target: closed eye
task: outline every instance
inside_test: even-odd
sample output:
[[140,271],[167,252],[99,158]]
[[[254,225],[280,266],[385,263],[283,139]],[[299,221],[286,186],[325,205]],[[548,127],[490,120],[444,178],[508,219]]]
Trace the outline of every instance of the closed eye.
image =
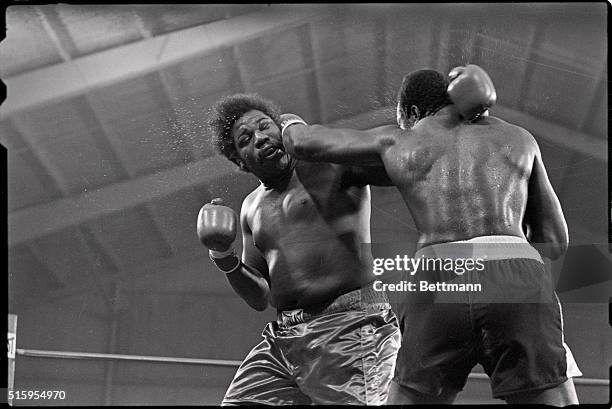
[[251,137],[251,133],[250,132],[246,132],[242,134],[239,140],[239,143],[241,146],[244,145],[250,141]]

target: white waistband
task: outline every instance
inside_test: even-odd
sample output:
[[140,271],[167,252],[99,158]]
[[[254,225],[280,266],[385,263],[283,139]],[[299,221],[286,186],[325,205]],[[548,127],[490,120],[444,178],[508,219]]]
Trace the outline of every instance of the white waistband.
[[529,244],[527,240],[514,236],[497,235],[495,236],[481,236],[466,240],[457,241],[434,244],[422,248],[417,251],[414,257],[437,258],[445,259],[448,258],[454,259],[465,258],[480,258],[486,260],[497,260],[519,258],[528,258],[544,263],[538,251]]
[[456,241],[444,243],[444,244],[459,243],[529,243],[523,238],[515,236],[503,235],[491,235],[489,236],[482,236],[476,237],[466,240]]

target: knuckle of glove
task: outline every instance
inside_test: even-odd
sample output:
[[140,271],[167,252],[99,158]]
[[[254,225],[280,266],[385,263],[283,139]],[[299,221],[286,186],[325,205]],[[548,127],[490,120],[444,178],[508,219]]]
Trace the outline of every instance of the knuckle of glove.
[[301,117],[295,114],[287,113],[280,115],[281,121],[281,125],[283,126],[289,122],[292,121],[301,121],[305,122]]
[[459,66],[454,68],[449,72],[448,77],[449,75],[449,80],[452,81],[456,79],[465,69],[465,67]]

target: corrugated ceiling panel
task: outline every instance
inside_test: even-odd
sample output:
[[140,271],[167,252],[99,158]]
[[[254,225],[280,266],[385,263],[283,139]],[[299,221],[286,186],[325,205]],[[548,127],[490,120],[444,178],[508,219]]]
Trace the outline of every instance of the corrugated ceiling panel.
[[52,168],[53,177],[60,177],[59,183],[70,193],[75,193],[96,188],[116,182],[125,177],[123,170],[104,140],[105,136],[97,123],[93,121],[91,117],[83,114],[83,107],[87,104],[83,97],[78,97],[63,101],[23,113],[16,114],[14,120],[17,127],[31,143],[34,147],[47,169]]
[[597,18],[578,14],[569,16],[565,15],[558,17],[551,15],[546,21],[546,28],[542,40],[538,45],[536,50],[542,58],[549,58],[560,61],[565,65],[567,70],[578,73],[577,74],[596,78],[600,75],[602,64],[606,60],[607,44],[606,16],[603,14]]
[[281,32],[277,32],[265,35],[237,46],[243,64],[250,81],[255,82],[277,75],[293,71],[299,70],[306,67],[308,62],[304,58],[303,41],[310,41],[304,36],[308,34],[303,26]]
[[565,65],[558,61],[535,56],[531,58],[534,63],[531,69],[532,73],[524,103],[524,109],[533,115],[553,121],[576,130],[580,125],[586,108],[582,106],[576,106],[568,102],[568,98],[577,103],[590,102],[597,83],[593,78],[577,74],[571,66]]
[[385,82],[383,92],[388,104],[395,105],[397,100],[397,93],[405,75],[415,70],[425,68],[434,68],[433,62],[437,60],[437,55],[438,44],[434,43],[436,34],[438,34],[440,27],[436,25],[437,19],[433,17],[425,18],[421,15],[413,15],[405,12],[392,18],[386,19],[386,51]]
[[14,151],[27,148],[27,146],[14,127],[9,120],[0,121],[0,143],[10,151]]
[[93,285],[90,275],[97,275],[100,271],[100,266],[93,264],[90,256],[90,251],[79,237],[76,228],[72,227],[40,237],[31,241],[30,244],[33,250],[39,257],[40,261],[64,283],[68,283],[75,286],[91,283]]
[[203,95],[196,97],[186,97],[173,101],[175,121],[171,125],[168,136],[174,140],[180,140],[192,149],[194,154],[199,155],[200,158],[211,156],[216,154],[211,143],[211,135],[208,130],[207,123],[209,113],[212,106],[217,100],[223,96],[243,91],[243,89],[226,89],[213,94]]
[[21,150],[19,151],[9,151],[8,156],[8,179],[7,183],[8,193],[7,197],[8,205],[8,211],[10,212],[27,207],[51,201],[62,196],[55,183],[47,173],[38,160],[29,150]]
[[607,81],[604,81],[603,86],[599,85],[594,98],[594,106],[590,107],[591,110],[584,128],[585,131],[594,136],[607,140],[608,134],[608,102],[606,97],[608,94],[608,86]]
[[335,12],[331,14],[330,18],[313,23],[314,39],[314,47],[317,60],[323,63],[340,58],[341,57],[356,52],[357,50],[371,52],[381,45],[376,43],[376,39],[373,33],[375,26],[375,20],[366,18],[357,19],[354,13],[341,13]]
[[178,254],[191,254],[196,255],[205,250],[200,243],[196,234],[196,223],[199,211],[201,207],[212,199],[206,188],[202,187],[177,192],[174,194],[151,202],[150,206],[156,214],[160,229],[171,244],[172,248],[177,250]]
[[172,98],[198,97],[204,95],[211,94],[237,85],[235,61],[231,54],[231,50],[226,48],[222,50],[216,51],[185,61],[181,63],[164,69],[168,83],[170,93]]
[[93,91],[91,100],[100,120],[107,131],[108,136],[116,150],[120,152],[125,166],[134,175],[146,174],[152,171],[178,165],[191,161],[191,155],[188,147],[181,138],[177,139],[172,127],[176,119],[168,98],[160,81],[157,72],[140,77],[131,79]]
[[378,75],[376,50],[363,50],[341,59],[337,59],[327,63],[320,68],[321,94],[321,108],[327,121],[331,121],[345,117],[355,115],[379,107],[377,88]]
[[151,216],[143,205],[138,207],[121,210],[98,218],[84,224],[103,245],[104,249],[112,253],[114,259],[120,263],[119,269],[124,268],[136,267],[146,262],[150,262],[156,259],[168,258],[171,254],[170,248],[158,230]]
[[26,245],[18,245],[8,249],[8,258],[9,295],[12,303],[23,302],[40,297],[49,292],[55,290],[60,289],[62,285],[44,265],[36,257]]
[[[289,76],[254,87],[254,91],[259,93],[279,104],[284,112],[290,112],[298,114],[308,122],[312,123],[316,123],[320,122],[318,111],[318,107],[312,105],[317,103],[315,98],[316,84],[314,78],[314,73],[308,72],[303,74]],[[291,89],[291,93],[286,91]]]
[[604,237],[607,229],[605,221],[609,215],[607,202],[608,198],[607,193],[607,164],[595,161],[583,154],[576,153],[566,175],[565,188],[558,194],[570,229],[575,225],[594,234],[599,237]]
[[54,6],[59,19],[69,34],[76,49],[78,56],[81,56],[142,39],[143,37],[139,30],[135,14],[131,10],[130,6],[124,5],[60,5]]

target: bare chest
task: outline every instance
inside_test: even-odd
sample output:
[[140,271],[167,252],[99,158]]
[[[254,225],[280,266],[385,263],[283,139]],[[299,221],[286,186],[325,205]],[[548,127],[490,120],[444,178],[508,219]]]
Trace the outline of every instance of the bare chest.
[[321,218],[321,207],[325,206],[325,201],[322,197],[325,186],[324,181],[319,181],[319,184],[307,187],[295,176],[284,191],[268,190],[261,192],[251,214],[251,219],[250,223],[253,234],[253,238],[258,246],[263,250],[264,248],[277,247],[277,243],[285,237],[301,232],[312,230]]

